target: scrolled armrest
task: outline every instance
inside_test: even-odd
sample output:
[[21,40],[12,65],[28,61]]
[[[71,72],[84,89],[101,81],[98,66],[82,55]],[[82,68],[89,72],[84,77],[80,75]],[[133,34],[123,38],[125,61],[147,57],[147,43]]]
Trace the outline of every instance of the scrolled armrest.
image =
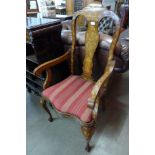
[[41,75],[42,72],[50,68],[51,67],[56,65],[66,60],[69,56],[70,51],[67,52],[63,55],[59,57],[52,60],[46,62],[40,65],[36,68],[34,69],[33,74],[37,76]]
[[95,103],[98,96],[98,94],[102,86],[105,90],[108,82],[108,80],[110,76],[113,71],[115,64],[115,60],[110,60],[112,61],[109,61],[107,65],[104,73],[101,77],[96,83],[91,92],[91,96],[88,100],[88,107],[92,109],[94,109]]

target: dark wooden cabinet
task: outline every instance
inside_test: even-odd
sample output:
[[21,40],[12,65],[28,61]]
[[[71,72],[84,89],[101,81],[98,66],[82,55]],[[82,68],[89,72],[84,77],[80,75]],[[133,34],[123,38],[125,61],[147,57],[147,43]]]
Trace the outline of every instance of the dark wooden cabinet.
[[71,20],[72,20],[72,15],[65,15],[55,14],[57,15],[49,16],[44,16],[43,18],[56,19],[58,19],[62,21]]
[[[27,17],[26,22],[27,25],[26,30],[26,82],[27,90],[31,92],[32,91],[40,95],[41,91],[42,91],[43,81],[45,80],[44,75],[38,78],[33,75],[33,71],[38,65],[42,63],[60,56],[65,53],[64,48],[61,39],[61,30],[62,28],[61,21],[57,19],[48,19]],[[52,68],[53,78],[53,84],[63,79],[67,76],[66,68],[67,62],[64,62],[64,63]]]

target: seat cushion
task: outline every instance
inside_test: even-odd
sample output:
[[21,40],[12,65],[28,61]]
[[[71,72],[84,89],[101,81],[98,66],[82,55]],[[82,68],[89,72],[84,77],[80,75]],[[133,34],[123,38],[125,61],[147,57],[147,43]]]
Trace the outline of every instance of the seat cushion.
[[87,108],[88,99],[90,95],[93,85],[94,87],[94,82],[82,79],[80,76],[74,75],[72,75],[60,82],[55,85],[48,88],[43,91],[42,95],[50,101],[58,111],[73,115],[79,118],[81,121],[86,122],[90,122],[92,119],[92,108],[91,110],[88,106]]

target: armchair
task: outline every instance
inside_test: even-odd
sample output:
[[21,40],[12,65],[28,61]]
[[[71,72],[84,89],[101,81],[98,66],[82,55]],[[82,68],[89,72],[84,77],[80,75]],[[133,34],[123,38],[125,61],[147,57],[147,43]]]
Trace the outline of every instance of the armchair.
[[[102,69],[102,74],[99,79],[95,80],[93,74],[96,69],[94,67],[94,59],[96,50],[98,46],[99,40],[99,35],[98,28],[99,22],[102,18],[106,16],[104,13],[104,9],[98,2],[94,2],[93,4],[76,13],[73,17],[72,24],[72,46],[70,50],[63,55],[53,60],[44,63],[39,66],[34,70],[34,75],[39,76],[45,70],[47,75],[44,85],[44,90],[42,93],[42,97],[40,101],[43,107],[49,115],[49,121],[53,121],[52,115],[46,105],[46,101],[50,102],[55,110],[64,115],[69,116],[75,118],[80,121],[82,134],[83,134],[87,142],[86,147],[86,151],[90,151],[91,148],[89,144],[91,138],[95,132],[96,120],[98,112],[99,104],[101,104],[101,96],[105,95],[108,86],[108,82],[111,76],[112,76],[113,70],[115,66],[114,54],[114,50],[119,37],[120,31],[120,26],[118,23],[117,27],[116,32],[113,37],[106,62],[106,66]],[[82,71],[82,75],[77,75],[75,68],[75,59],[77,58],[75,54],[76,46],[76,24],[77,20],[80,16],[84,16],[87,20],[88,28],[85,34],[85,50]],[[50,87],[49,84],[52,79],[52,74],[50,68],[51,67],[60,63],[67,60],[70,61],[70,66],[71,74],[68,78]]]

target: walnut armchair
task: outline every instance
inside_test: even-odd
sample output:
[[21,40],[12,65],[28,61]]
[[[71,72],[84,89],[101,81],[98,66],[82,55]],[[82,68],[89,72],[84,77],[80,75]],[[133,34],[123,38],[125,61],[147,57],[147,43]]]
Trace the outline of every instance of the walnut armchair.
[[[95,54],[96,49],[98,45],[99,39],[98,25],[100,20],[105,16],[104,12],[104,8],[98,2],[94,2],[94,3],[80,11],[75,14],[72,21],[72,46],[70,50],[63,55],[53,60],[44,63],[39,66],[34,70],[34,75],[39,76],[45,70],[47,75],[44,85],[44,90],[42,93],[41,103],[43,107],[49,115],[49,121],[53,121],[52,115],[46,105],[46,101],[50,101],[55,110],[64,115],[69,116],[75,118],[80,121],[82,134],[83,134],[87,142],[86,149],[89,153],[90,147],[89,143],[92,136],[95,130],[96,120],[101,97],[106,94],[105,93],[107,89],[108,82],[112,74],[115,65],[115,61],[113,57],[117,41],[119,37],[120,31],[120,27],[118,23],[117,29],[113,37],[105,67],[103,71],[102,76],[96,81],[94,80],[92,75],[93,69],[93,58]],[[88,28],[86,32],[85,39],[85,53],[82,70],[83,70],[82,75],[76,75],[74,68],[75,62],[74,64],[75,57],[74,53],[76,48],[76,24],[77,20],[82,14],[87,20],[88,24]],[[56,65],[66,60],[70,61],[71,75],[64,80],[50,87],[50,83],[52,79],[52,73],[50,69],[51,67]]]

